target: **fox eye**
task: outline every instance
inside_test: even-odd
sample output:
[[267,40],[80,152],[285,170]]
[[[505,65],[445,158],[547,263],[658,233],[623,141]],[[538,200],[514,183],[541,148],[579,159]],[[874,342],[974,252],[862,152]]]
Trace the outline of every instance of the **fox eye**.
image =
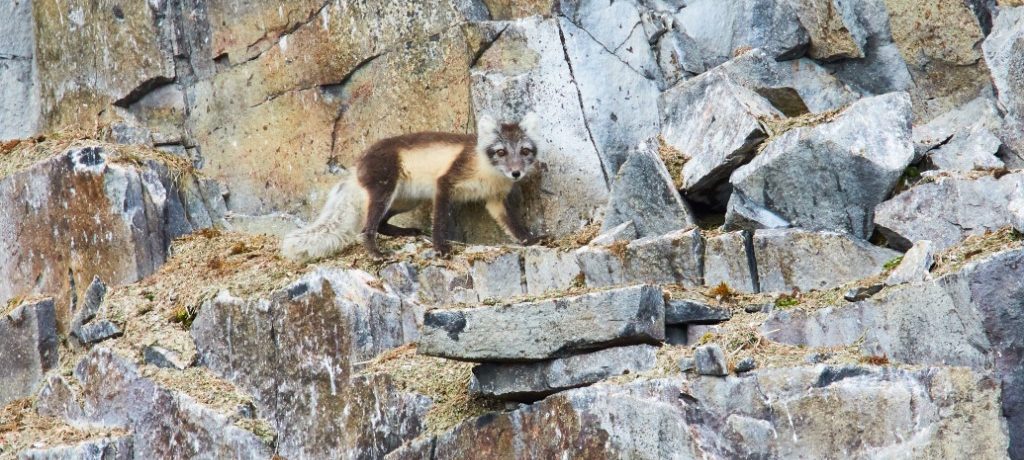
[[521,153],[522,156],[529,156],[533,154],[533,150],[528,148],[522,148],[520,153]]
[[495,156],[500,157],[504,157],[508,154],[507,153],[505,149],[500,149],[495,152]]

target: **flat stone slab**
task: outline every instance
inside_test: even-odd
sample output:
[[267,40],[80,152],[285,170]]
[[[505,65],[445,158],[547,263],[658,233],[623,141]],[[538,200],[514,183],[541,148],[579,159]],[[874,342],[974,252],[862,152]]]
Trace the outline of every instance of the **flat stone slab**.
[[634,345],[625,347],[617,347],[543,362],[519,364],[486,363],[474,367],[471,390],[484,395],[504,399],[524,401],[534,401],[559,391],[585,386],[613,376],[648,370],[655,366],[657,347],[649,345]]
[[803,291],[834,288],[849,282],[881,274],[885,263],[900,255],[897,251],[874,246],[867,242],[847,235],[833,232],[814,232],[796,229],[760,230],[754,233],[753,246],[761,292],[788,292],[795,288]]
[[716,307],[697,301],[685,299],[680,299],[667,302],[665,306],[665,323],[673,325],[682,324],[713,324],[723,322],[729,320],[732,315],[731,311],[727,308]]
[[533,302],[458,310],[433,310],[425,313],[418,350],[420,354],[467,361],[486,362],[514,362],[537,361],[568,356],[575,353],[615,345],[658,343],[664,339],[664,301],[662,291],[654,286],[642,285],[575,296]]
[[590,245],[577,250],[576,254],[579,265],[584,274],[587,286],[594,287],[616,286],[643,283],[679,284],[685,287],[702,286],[703,269],[704,240],[698,229],[675,231],[664,235],[648,237],[632,241],[627,244],[620,242],[607,245]]

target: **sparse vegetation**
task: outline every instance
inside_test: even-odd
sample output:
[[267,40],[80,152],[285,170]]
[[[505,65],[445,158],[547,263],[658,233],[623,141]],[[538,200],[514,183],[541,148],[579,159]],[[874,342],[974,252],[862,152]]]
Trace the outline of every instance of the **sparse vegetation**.
[[903,259],[903,255],[892,258],[884,263],[883,268],[886,272],[892,271],[899,266]]

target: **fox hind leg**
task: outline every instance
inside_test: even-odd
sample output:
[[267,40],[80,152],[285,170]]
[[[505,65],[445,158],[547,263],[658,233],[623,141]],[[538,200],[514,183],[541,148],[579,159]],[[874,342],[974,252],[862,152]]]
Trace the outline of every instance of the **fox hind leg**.
[[388,221],[394,216],[402,212],[394,209],[390,209],[385,216],[378,228],[378,233],[382,235],[396,237],[411,237],[422,236],[424,233],[420,230],[416,228],[406,228],[397,226],[389,223]]

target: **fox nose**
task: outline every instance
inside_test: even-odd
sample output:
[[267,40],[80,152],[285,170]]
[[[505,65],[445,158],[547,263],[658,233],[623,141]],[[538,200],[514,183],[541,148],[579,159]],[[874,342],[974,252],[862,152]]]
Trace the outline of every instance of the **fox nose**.
[[521,177],[522,173],[519,171],[515,171],[511,173],[511,174],[514,179],[518,179]]

